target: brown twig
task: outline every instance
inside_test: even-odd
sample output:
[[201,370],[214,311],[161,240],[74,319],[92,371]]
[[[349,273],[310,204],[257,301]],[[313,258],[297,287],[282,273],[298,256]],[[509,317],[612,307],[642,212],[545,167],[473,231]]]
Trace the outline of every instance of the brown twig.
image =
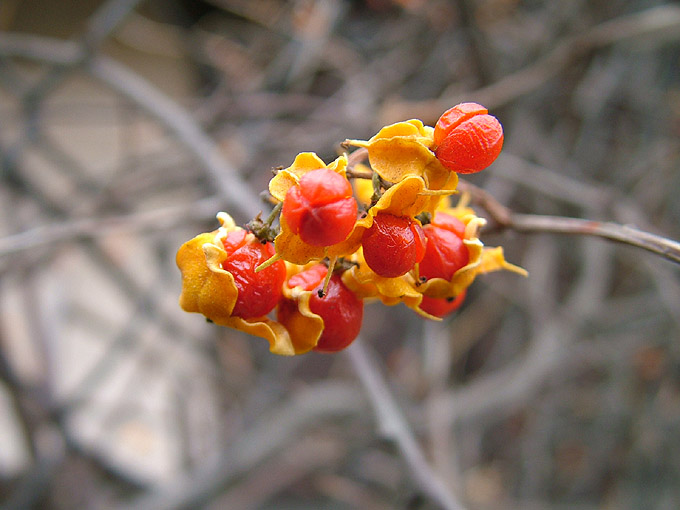
[[0,258],[27,250],[71,241],[83,238],[94,238],[110,235],[115,232],[143,231],[148,230],[169,230],[185,222],[202,220],[214,217],[215,211],[222,205],[220,199],[216,197],[209,197],[186,205],[172,206],[124,215],[71,219],[39,226],[15,234],[0,238]]
[[586,219],[554,216],[516,213],[500,203],[486,191],[466,181],[459,181],[459,188],[469,193],[474,203],[482,207],[496,223],[498,227],[526,233],[537,233],[542,232],[594,236],[642,248],[672,261],[680,264],[680,244],[676,241],[629,226],[610,222],[603,222]]
[[[349,169],[353,169],[356,165],[362,162],[367,159],[368,155],[368,150],[364,146],[355,150],[348,155],[348,165],[347,165]],[[346,141],[341,145],[344,147],[349,147],[348,142]]]

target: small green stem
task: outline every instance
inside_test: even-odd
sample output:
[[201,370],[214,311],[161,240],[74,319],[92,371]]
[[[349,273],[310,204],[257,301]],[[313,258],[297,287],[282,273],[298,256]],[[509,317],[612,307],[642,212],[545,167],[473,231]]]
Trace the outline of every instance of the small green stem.
[[267,218],[264,223],[264,226],[270,228],[273,223],[279,215],[282,209],[283,203],[284,202],[280,202],[275,205],[275,206]]
[[278,233],[278,229],[272,227],[272,224],[279,215],[282,208],[282,202],[279,202],[273,209],[265,221],[261,220],[261,213],[247,224],[246,226],[261,242],[273,241]]

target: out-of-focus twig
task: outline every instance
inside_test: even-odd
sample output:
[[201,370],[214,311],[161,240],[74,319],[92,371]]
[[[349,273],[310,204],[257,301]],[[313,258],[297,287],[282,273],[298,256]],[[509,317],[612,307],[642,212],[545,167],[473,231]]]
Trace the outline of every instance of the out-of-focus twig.
[[213,216],[220,205],[219,199],[212,197],[193,202],[189,205],[172,206],[153,210],[117,216],[71,219],[52,224],[44,225],[12,235],[0,239],[0,257],[17,253],[28,249],[51,245],[62,242],[70,242],[77,239],[98,237],[110,235],[117,231],[123,231],[152,229],[156,230],[171,229],[183,222],[204,219]]
[[119,92],[123,94],[154,116],[175,133],[180,141],[193,153],[206,169],[216,186],[219,194],[230,202],[231,207],[238,210],[246,217],[255,217],[260,210],[258,196],[238,175],[236,169],[230,166],[221,153],[217,145],[206,134],[186,110],[138,75],[112,59],[100,56],[91,60],[89,68],[92,74]]
[[[140,76],[114,60],[97,54],[88,61],[87,68],[92,74],[115,90],[129,98],[175,133],[180,141],[189,149],[208,172],[216,187],[216,192],[230,203],[232,210],[236,209],[246,217],[254,217],[259,211],[259,198],[237,175],[236,170],[229,165],[217,146],[195,121],[187,111]],[[33,36],[28,37],[5,33],[0,35],[0,54],[49,61],[53,58],[60,64],[66,63],[73,64],[73,58],[79,55],[78,46],[69,41],[61,41]]]
[[464,508],[440,478],[431,468],[418,445],[412,432],[400,411],[383,377],[380,369],[371,357],[359,337],[346,351],[376,413],[379,428],[383,436],[395,443],[411,471],[414,479],[425,494],[442,507],[448,510],[460,510]]
[[492,79],[492,72],[493,64],[489,59],[488,45],[483,32],[480,30],[474,14],[474,7],[470,0],[456,0],[454,3],[456,7],[460,22],[465,31],[468,42],[469,51],[471,55],[470,62],[476,72],[480,85],[487,85]]
[[327,382],[313,385],[282,403],[266,417],[239,436],[238,442],[233,444],[217,458],[217,463],[205,462],[195,472],[179,476],[168,483],[157,487],[125,505],[118,510],[174,510],[199,508],[209,501],[236,477],[250,471],[266,458],[284,449],[304,433],[308,424],[315,424],[322,419],[357,414],[364,409],[365,403],[357,397],[356,388],[344,383],[334,383]]
[[427,425],[430,454],[435,468],[448,480],[449,484],[455,491],[460,492],[463,485],[460,474],[457,451],[459,450],[456,444],[454,428],[450,420],[451,413],[443,411],[439,403],[440,398],[444,395],[449,384],[450,373],[453,359],[453,343],[450,338],[449,326],[447,322],[439,321],[427,321],[423,326],[422,334],[423,364],[423,370],[424,376],[428,382],[428,396],[424,403],[424,408],[427,419]]
[[489,85],[476,90],[432,100],[404,102],[387,103],[382,115],[384,122],[392,122],[409,118],[420,118],[427,121],[436,120],[441,113],[455,104],[471,98],[489,108],[497,108],[536,89],[563,70],[577,58],[594,49],[620,42],[649,36],[662,35],[676,39],[680,36],[680,7],[673,5],[663,5],[640,12],[623,16],[597,25],[583,33],[567,38],[541,59]]
[[5,32],[0,32],[0,53],[4,56],[24,58],[34,60],[38,60],[60,65],[75,65],[81,57],[82,53],[80,45],[72,41],[58,41],[48,38],[25,34]]
[[89,19],[84,35],[84,42],[90,52],[98,46],[108,37],[142,0],[109,0],[101,6]]
[[609,222],[603,222],[578,218],[515,213],[500,203],[492,196],[484,190],[466,181],[460,181],[459,188],[470,193],[474,202],[486,210],[499,227],[525,233],[537,233],[542,232],[594,236],[642,248],[674,262],[680,263],[680,243],[670,239],[625,225]]

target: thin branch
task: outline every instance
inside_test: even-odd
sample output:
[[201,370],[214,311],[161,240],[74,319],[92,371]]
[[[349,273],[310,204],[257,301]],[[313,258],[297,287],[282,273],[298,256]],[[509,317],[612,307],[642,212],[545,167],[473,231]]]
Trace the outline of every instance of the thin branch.
[[0,32],[0,54],[9,57],[15,57],[48,62],[53,64],[67,66],[72,66],[78,63],[82,58],[83,53],[82,46],[73,41],[62,41],[44,37],[18,33],[4,32]]
[[520,232],[547,232],[595,236],[642,248],[672,261],[680,264],[680,243],[672,240],[625,225],[609,222],[603,222],[574,218],[541,215],[521,214],[514,213],[511,217],[511,222],[507,227]]
[[357,415],[365,410],[365,402],[357,397],[357,388],[345,383],[324,382],[313,385],[295,394],[264,415],[258,422],[245,431],[222,453],[206,460],[192,472],[180,475],[165,484],[157,486],[134,499],[118,507],[118,510],[180,510],[202,508],[234,479],[250,472],[267,459],[279,453],[306,433],[309,426],[324,420]]
[[[362,147],[355,150],[348,155],[348,165],[347,165],[349,169],[353,169],[356,165],[362,163],[368,156],[368,149]],[[346,140],[342,145],[345,147],[349,147]],[[366,177],[370,179],[370,176]]]
[[480,376],[459,388],[451,389],[438,401],[442,413],[448,413],[446,420],[463,423],[482,417],[489,420],[492,415],[500,416],[531,400],[548,380],[559,385],[558,378],[573,355],[574,342],[583,337],[585,328],[589,321],[598,314],[606,295],[613,273],[613,266],[609,246],[600,247],[586,241],[581,247],[582,268],[575,283],[557,311],[545,322],[534,322],[535,331],[531,335],[524,354],[495,370]]
[[260,209],[260,201],[258,196],[238,174],[237,170],[230,165],[221,154],[218,145],[209,137],[192,117],[189,112],[141,77],[116,61],[102,56],[97,56],[90,61],[89,70],[92,74],[115,90],[129,98],[171,130],[177,137],[197,158],[208,172],[217,188],[218,193],[230,202],[230,206],[248,218],[256,216]]
[[432,469],[426,460],[409,426],[400,411],[377,364],[366,349],[360,337],[346,351],[352,364],[364,387],[370,402],[376,413],[379,429],[383,436],[395,443],[408,466],[415,480],[423,492],[442,507],[448,510],[461,510],[465,508],[457,500],[438,475]]
[[109,0],[97,9],[97,11],[89,18],[83,40],[85,44],[90,51],[95,50],[120,24],[137,6],[142,0]]
[[459,188],[470,193],[474,202],[484,208],[500,228],[529,233],[537,233],[541,232],[591,236],[598,237],[638,247],[654,253],[674,262],[680,264],[680,244],[676,241],[629,226],[610,222],[605,222],[576,218],[515,213],[500,203],[486,191],[465,181],[459,181]]
[[157,231],[171,229],[183,223],[213,217],[221,202],[215,197],[209,197],[189,204],[178,206],[172,206],[124,215],[88,218],[71,219],[52,224],[43,225],[15,234],[0,238],[0,257],[43,246],[51,246],[55,243],[69,242],[81,238],[93,238],[105,236],[118,232],[140,231],[151,229]]

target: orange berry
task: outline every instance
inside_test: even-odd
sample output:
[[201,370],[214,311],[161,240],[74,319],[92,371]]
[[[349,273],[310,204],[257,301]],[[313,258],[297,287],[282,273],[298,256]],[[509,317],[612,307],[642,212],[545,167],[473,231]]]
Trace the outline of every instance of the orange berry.
[[[357,337],[361,328],[363,316],[363,301],[345,286],[339,275],[333,274],[330,279],[326,294],[322,298],[315,292],[310,296],[309,305],[310,310],[321,317],[324,322],[324,329],[314,350],[322,352],[335,352],[343,349],[350,345]],[[317,264],[306,270],[291,277],[287,283],[290,288],[299,287],[307,291],[320,291],[329,268],[321,264]],[[282,299],[277,310],[277,320],[285,326],[290,328],[291,320],[298,309],[298,305],[294,300]]]
[[352,193],[352,187],[348,180],[341,175],[329,169],[323,168],[308,172],[300,178],[299,184],[291,187],[288,191],[283,202],[282,215],[292,232],[300,237],[305,243],[316,246],[329,246],[344,241],[352,231],[356,220],[358,207]]
[[402,217],[380,212],[376,215],[370,228],[365,231],[362,238],[363,254],[367,264],[377,275],[390,278],[397,277],[405,274],[412,269],[414,265],[422,259],[425,253],[426,238],[424,236],[422,227],[415,221],[408,217]]
[[488,113],[487,108],[475,103],[461,103],[446,111],[436,123],[434,133],[434,151],[437,158],[445,168],[458,173],[475,173],[487,168],[499,155],[503,145],[503,129],[499,121]]
[[442,278],[448,281],[453,277],[454,273],[469,263],[469,252],[462,239],[454,230],[432,224],[428,224],[423,228],[427,241],[426,251],[422,260],[419,265],[419,276],[427,279],[434,278]]
[[431,315],[442,318],[456,310],[461,306],[464,301],[466,295],[466,291],[463,291],[454,298],[432,298],[428,296],[424,296],[420,306],[422,310]]

